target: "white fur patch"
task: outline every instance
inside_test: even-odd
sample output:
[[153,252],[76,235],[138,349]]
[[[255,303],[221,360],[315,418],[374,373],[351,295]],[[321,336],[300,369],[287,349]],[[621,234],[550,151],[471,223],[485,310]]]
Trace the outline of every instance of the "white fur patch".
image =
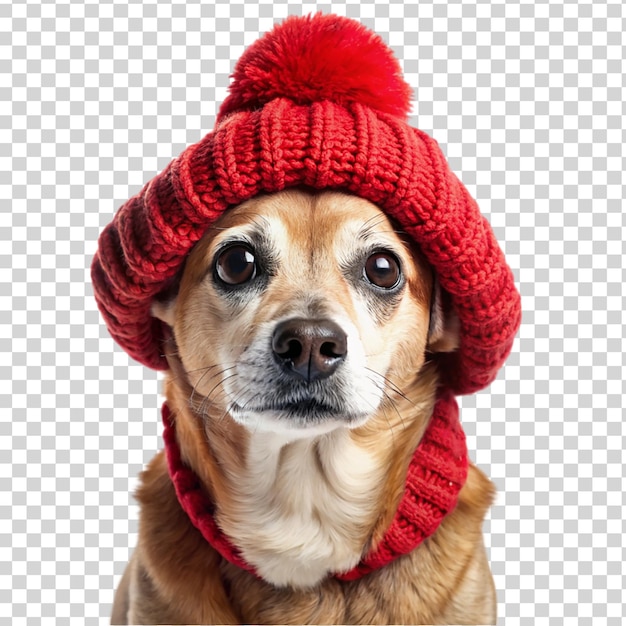
[[232,477],[237,505],[227,518],[218,519],[224,530],[241,550],[244,557],[264,579],[278,586],[306,587],[315,585],[327,575],[349,570],[360,561],[364,535],[371,524],[384,474],[372,456],[353,443],[347,429],[339,429],[320,437],[290,441],[284,436],[260,432],[254,435],[242,475]]

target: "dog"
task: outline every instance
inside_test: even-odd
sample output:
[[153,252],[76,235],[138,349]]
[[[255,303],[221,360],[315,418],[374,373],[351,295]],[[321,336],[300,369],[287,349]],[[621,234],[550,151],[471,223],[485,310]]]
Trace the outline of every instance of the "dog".
[[382,541],[402,497],[409,464],[431,420],[437,396],[438,369],[431,356],[456,349],[459,321],[444,307],[437,279],[414,242],[371,202],[342,192],[298,188],[253,198],[225,212],[198,241],[169,292],[153,304],[152,314],[172,329],[164,348],[169,366],[164,391],[182,462],[196,474],[201,492],[213,503],[215,523],[254,572],[231,563],[207,542],[180,505],[164,451],[157,454],[142,475],[136,496],[140,507],[138,543],[115,594],[111,624],[215,623],[348,624],[477,624],[496,623],[496,595],[482,536],[482,522],[495,497],[492,483],[471,462],[454,508],[415,550],[353,581],[332,575],[352,569]]

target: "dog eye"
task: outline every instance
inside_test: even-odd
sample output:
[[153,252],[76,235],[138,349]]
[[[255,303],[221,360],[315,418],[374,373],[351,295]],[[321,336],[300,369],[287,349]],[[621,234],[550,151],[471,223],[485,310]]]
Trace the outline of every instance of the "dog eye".
[[246,247],[237,245],[228,248],[219,254],[216,261],[216,274],[221,281],[229,285],[240,285],[250,281],[256,276],[256,266],[254,254]]
[[395,257],[387,253],[379,252],[370,256],[365,263],[364,271],[364,275],[369,282],[378,287],[385,289],[391,289],[399,283],[401,274],[399,263]]

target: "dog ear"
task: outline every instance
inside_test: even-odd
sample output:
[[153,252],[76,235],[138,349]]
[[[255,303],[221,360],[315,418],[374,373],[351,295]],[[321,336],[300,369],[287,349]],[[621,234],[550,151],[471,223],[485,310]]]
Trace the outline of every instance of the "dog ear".
[[458,348],[459,344],[460,321],[450,302],[450,297],[441,287],[438,279],[435,274],[433,281],[433,289],[431,303],[430,319],[427,346],[427,350],[432,353],[443,352],[452,352]]
[[182,364],[174,334],[174,329],[176,296],[172,296],[166,299],[155,300],[152,305],[151,310],[152,316],[162,321],[166,326],[163,330],[162,349],[162,353],[166,358],[170,370],[175,378],[179,379],[179,384],[182,385],[184,380],[188,383],[187,373]]
[[174,312],[175,308],[176,298],[173,297],[166,300],[155,300],[152,305],[151,310],[152,315],[158,319],[159,319],[172,328],[174,325],[175,316]]

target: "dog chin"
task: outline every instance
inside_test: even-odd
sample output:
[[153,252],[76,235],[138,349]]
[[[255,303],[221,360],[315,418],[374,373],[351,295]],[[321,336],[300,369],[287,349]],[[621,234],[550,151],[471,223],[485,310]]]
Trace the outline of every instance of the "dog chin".
[[294,438],[306,438],[326,434],[341,428],[353,429],[362,426],[371,417],[371,413],[366,413],[355,411],[339,410],[316,403],[287,405],[283,407],[271,407],[245,408],[235,404],[230,407],[230,414],[232,418],[252,432],[268,432],[283,435]]

